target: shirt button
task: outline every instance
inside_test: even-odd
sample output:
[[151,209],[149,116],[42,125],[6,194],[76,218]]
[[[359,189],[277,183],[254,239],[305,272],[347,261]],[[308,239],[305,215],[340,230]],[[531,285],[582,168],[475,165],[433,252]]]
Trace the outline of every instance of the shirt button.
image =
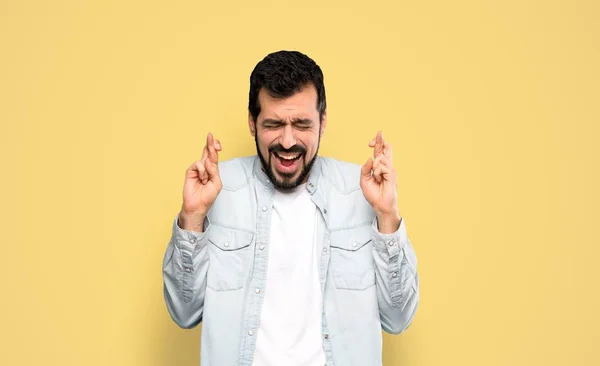
[[189,273],[191,272],[191,269],[190,268],[186,268],[185,271]]
[[263,206],[262,209],[263,213],[265,211],[267,211],[267,206]]
[[255,291],[256,294],[259,294],[260,293],[260,289],[258,288],[256,288]]
[[388,245],[391,246],[389,247],[394,246],[395,242],[392,240],[388,242]]
[[324,209],[324,214],[327,214],[327,209]]
[[225,242],[224,245],[224,247],[229,247],[229,243],[227,242]]
[[248,333],[248,335],[252,336],[254,334],[253,330],[249,330]]
[[189,241],[190,241],[191,244],[194,244],[196,241],[196,239],[192,237]]
[[352,244],[352,247],[357,247],[358,244],[355,242]]
[[260,250],[264,250],[265,246],[264,245],[260,245],[259,248]]
[[392,275],[392,277],[397,277],[397,272],[393,272]]
[[323,248],[323,252],[327,252],[327,248]]
[[324,337],[325,339],[329,339],[329,334],[325,334]]

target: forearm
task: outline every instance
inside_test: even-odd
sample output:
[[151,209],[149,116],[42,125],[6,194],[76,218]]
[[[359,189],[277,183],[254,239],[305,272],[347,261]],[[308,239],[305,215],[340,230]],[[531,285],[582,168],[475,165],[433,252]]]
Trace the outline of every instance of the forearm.
[[[381,224],[392,226],[378,225],[377,218],[373,224],[373,240],[377,293],[382,328],[389,333],[398,334],[405,330],[411,323],[417,308],[419,300],[419,290],[416,255],[407,236],[404,220],[400,220],[394,227],[393,220],[387,223],[381,222]],[[388,230],[391,226],[396,231]]]
[[208,267],[208,233],[210,227],[201,229],[205,232],[199,232],[182,229],[178,216],[173,224],[173,229],[171,238],[166,251],[163,263],[164,296],[168,311],[175,322],[182,328],[191,328],[197,325],[202,319]]

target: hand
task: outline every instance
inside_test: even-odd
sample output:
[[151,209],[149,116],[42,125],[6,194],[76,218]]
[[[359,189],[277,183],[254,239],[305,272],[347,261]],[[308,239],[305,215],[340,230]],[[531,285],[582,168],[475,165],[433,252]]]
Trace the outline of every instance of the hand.
[[222,183],[218,171],[218,152],[222,150],[220,142],[213,138],[212,134],[208,133],[206,142],[201,159],[193,163],[186,171],[186,176],[183,191],[183,202],[181,212],[179,216],[180,220],[180,226],[184,229],[197,231],[201,231],[203,222],[206,215],[215,201],[222,187]]
[[390,233],[396,231],[399,227],[401,219],[397,206],[397,192],[396,188],[397,174],[392,164],[392,148],[383,138],[381,131],[379,131],[376,136],[368,145],[374,149],[374,160],[370,157],[361,170],[360,186],[366,199],[373,208],[377,216],[380,231]]

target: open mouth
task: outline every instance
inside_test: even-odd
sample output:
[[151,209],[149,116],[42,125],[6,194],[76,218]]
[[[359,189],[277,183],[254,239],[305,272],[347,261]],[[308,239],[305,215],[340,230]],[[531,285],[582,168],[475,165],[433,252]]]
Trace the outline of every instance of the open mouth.
[[281,165],[285,167],[290,167],[294,165],[296,161],[298,161],[302,156],[302,154],[297,152],[293,153],[286,153],[282,152],[278,153],[277,152],[273,152],[274,156],[278,159]]

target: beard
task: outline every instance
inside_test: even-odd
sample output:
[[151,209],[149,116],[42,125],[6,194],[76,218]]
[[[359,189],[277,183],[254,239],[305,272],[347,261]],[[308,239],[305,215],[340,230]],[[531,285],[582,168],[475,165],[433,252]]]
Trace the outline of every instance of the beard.
[[[268,157],[266,158],[263,156],[260,150],[257,137],[255,135],[255,143],[257,151],[257,155],[259,156],[263,170],[276,189],[284,190],[288,190],[298,187],[307,178],[316,160],[320,143],[320,137],[317,145],[317,149],[310,161],[306,162],[306,150],[304,147],[297,145],[292,146],[290,149],[284,149],[282,145],[278,144],[275,144],[268,147]],[[303,159],[303,164],[300,173],[296,179],[293,179],[293,175],[297,174],[295,172],[291,174],[277,173],[283,178],[279,180],[272,165],[272,157],[274,152],[291,153],[300,153],[300,157],[297,159]]]

